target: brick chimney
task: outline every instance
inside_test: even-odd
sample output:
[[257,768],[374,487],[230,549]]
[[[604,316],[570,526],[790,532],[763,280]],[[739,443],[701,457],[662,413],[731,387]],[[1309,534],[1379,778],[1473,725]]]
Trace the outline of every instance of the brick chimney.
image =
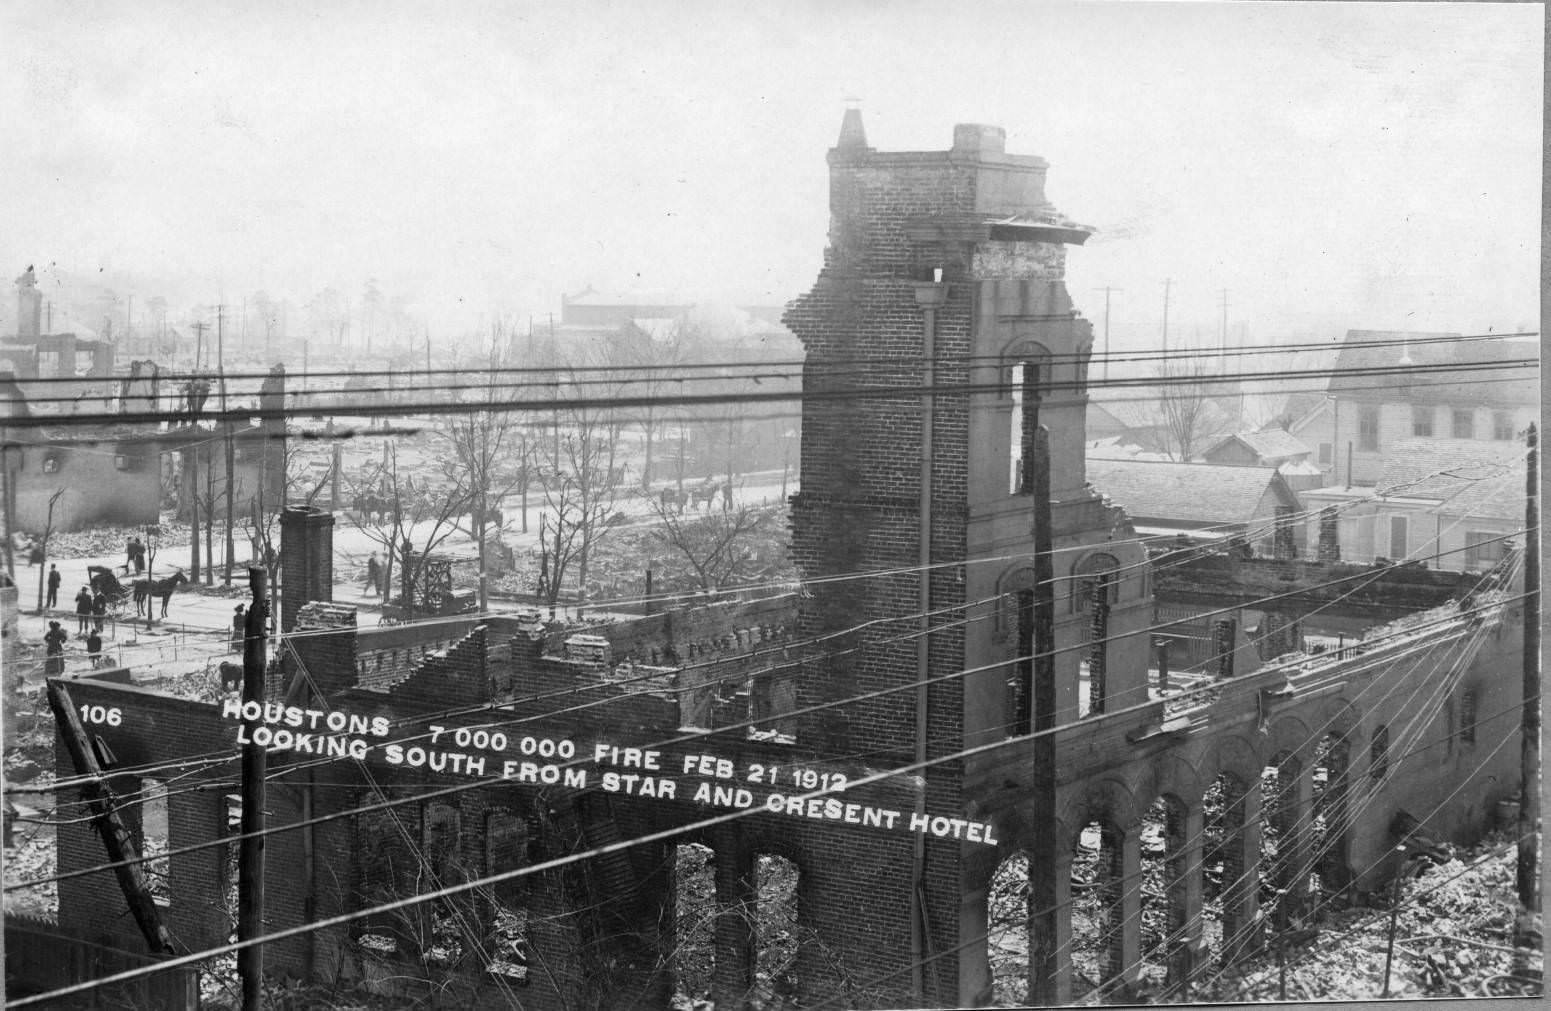
[[41,319],[42,295],[37,289],[35,275],[33,266],[29,265],[26,271],[15,281],[18,291],[18,310],[17,337],[19,342],[36,342],[41,335]]
[[296,626],[296,618],[303,605],[313,601],[332,602],[332,532],[334,521],[333,515],[316,507],[287,507],[281,512],[281,632],[290,632]]

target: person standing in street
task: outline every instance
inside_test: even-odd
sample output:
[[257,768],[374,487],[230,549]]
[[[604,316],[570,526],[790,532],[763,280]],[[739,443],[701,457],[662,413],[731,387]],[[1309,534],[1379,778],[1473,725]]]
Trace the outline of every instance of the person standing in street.
[[58,592],[62,579],[55,565],[51,563],[47,581],[46,609],[52,609],[58,606]]
[[100,590],[93,595],[91,602],[91,612],[93,616],[93,625],[96,632],[101,633],[108,603],[105,596]]
[[229,646],[231,652],[242,653],[244,648],[246,618],[245,605],[239,604],[235,608]]
[[78,618],[78,634],[85,634],[89,629],[93,601],[91,593],[87,586],[82,586],[75,599],[76,611]]
[[367,565],[366,587],[370,590],[372,596],[381,596],[382,592],[381,582],[382,576],[382,567],[377,555],[374,551],[370,556]]
[[49,676],[57,676],[63,673],[64,665],[64,645],[68,637],[58,621],[49,621],[49,630],[44,637],[46,648],[46,671]]

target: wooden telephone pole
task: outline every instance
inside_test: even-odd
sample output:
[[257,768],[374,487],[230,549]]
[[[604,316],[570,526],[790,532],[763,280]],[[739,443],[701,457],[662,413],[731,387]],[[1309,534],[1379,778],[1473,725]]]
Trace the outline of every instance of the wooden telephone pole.
[[1103,379],[1107,381],[1109,377],[1110,349],[1110,315],[1111,293],[1124,290],[1108,286],[1092,289],[1098,291],[1103,291],[1105,295],[1103,335]]
[[219,390],[219,408],[223,417],[222,423],[225,455],[225,559],[223,581],[225,586],[231,586],[234,558],[234,495],[235,489],[234,466],[234,433],[231,421],[226,415],[227,407],[227,387],[224,368],[223,306],[218,306],[218,340],[217,363]]
[[[263,935],[264,910],[264,820],[267,755],[264,747],[251,743],[254,731],[263,721],[243,719],[248,743],[243,746],[241,761],[241,834],[238,870],[238,941],[250,941]],[[265,569],[251,566],[248,571],[252,597],[244,628],[243,671],[243,708],[263,708],[266,655],[266,633],[268,613]],[[263,945],[251,944],[237,952],[243,1011],[261,1011],[263,972]]]
[[[1032,652],[1031,727],[1035,735],[1032,749],[1035,816],[1038,824],[1054,827],[1056,823],[1055,784],[1055,670],[1053,538],[1050,497],[1049,429],[1041,424],[1034,431],[1032,462],[1034,569],[1032,640],[1019,646]],[[1028,859],[1031,912],[1031,936],[1029,1000],[1036,1005],[1049,1006],[1059,1003],[1056,982],[1061,960],[1057,939],[1058,905],[1056,897],[1057,840],[1055,831],[1038,831]]]
[[1517,890],[1523,918],[1528,919],[1540,912],[1539,879],[1537,861],[1540,785],[1540,600],[1537,429],[1532,423],[1527,434],[1526,477],[1526,528],[1524,563],[1524,633],[1522,663],[1521,761],[1521,791],[1517,829]]

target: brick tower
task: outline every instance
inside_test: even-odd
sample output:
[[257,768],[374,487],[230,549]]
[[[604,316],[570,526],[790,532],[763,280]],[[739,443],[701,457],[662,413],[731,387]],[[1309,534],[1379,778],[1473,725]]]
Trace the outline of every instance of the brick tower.
[[[1146,636],[1138,633],[1151,618],[1142,551],[1117,511],[1086,485],[1083,453],[1091,325],[1075,311],[1063,281],[1066,248],[1084,242],[1090,231],[1062,216],[1045,197],[1045,160],[1007,153],[1001,127],[957,125],[949,151],[884,153],[868,147],[859,111],[850,109],[829,157],[831,218],[824,266],[810,292],[791,303],[783,319],[806,346],[800,492],[792,500],[793,551],[811,592],[801,612],[802,632],[822,645],[797,677],[799,707],[831,705],[801,718],[799,744],[843,755],[864,754],[875,767],[923,762],[980,746],[979,754],[929,765],[918,805],[971,812],[1001,826],[1002,851],[929,840],[912,855],[912,955],[953,951],[916,975],[915,988],[927,1002],[962,1003],[985,999],[983,913],[986,876],[1001,854],[1029,843],[1037,757],[1029,730],[1131,705],[1146,698]],[[1055,660],[1053,683],[1035,691],[1030,614],[1035,585],[1036,441],[1047,430]]]

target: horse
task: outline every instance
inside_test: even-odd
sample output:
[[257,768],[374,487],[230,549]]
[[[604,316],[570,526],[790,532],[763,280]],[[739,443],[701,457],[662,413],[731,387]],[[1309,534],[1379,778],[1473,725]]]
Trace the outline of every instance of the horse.
[[133,588],[137,616],[143,614],[147,619],[151,619],[150,608],[150,597],[161,597],[161,617],[167,617],[170,598],[178,585],[188,582],[188,577],[180,570],[172,576],[157,580],[144,579],[134,581]]
[[694,489],[690,493],[692,497],[691,508],[697,510],[703,502],[709,513],[716,499],[720,493],[719,487],[708,478],[702,485]]
[[661,507],[664,513],[671,511],[678,515],[682,514],[690,496],[688,490],[669,488],[665,488],[660,491],[659,499]]

